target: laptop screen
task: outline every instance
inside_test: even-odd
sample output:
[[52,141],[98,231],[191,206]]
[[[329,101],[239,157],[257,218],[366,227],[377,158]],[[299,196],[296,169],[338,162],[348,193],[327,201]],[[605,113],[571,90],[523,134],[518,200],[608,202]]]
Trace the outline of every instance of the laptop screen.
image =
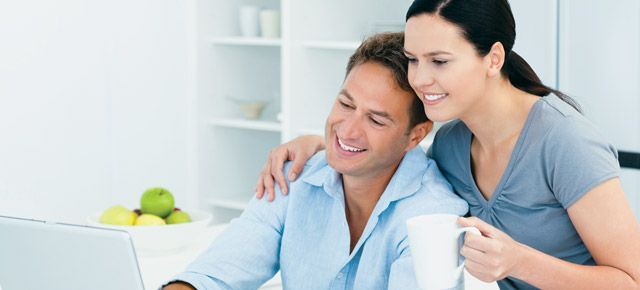
[[144,289],[134,249],[129,234],[123,231],[78,225],[55,223],[37,220],[0,216],[0,290],[36,290],[47,289],[84,290],[89,289],[102,290],[123,289],[140,290]]

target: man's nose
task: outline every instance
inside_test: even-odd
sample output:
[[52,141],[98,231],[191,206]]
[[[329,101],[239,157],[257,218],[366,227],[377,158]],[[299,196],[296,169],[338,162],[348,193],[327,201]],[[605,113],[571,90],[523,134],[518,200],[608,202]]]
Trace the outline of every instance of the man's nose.
[[362,134],[362,123],[359,116],[353,116],[345,119],[342,123],[340,127],[340,138],[344,140],[351,140],[358,139]]

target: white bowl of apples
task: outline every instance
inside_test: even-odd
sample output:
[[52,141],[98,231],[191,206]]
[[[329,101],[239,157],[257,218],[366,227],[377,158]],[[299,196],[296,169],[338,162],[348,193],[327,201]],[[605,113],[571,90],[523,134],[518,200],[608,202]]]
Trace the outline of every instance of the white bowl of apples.
[[201,232],[207,228],[212,218],[211,214],[202,210],[190,209],[179,209],[174,206],[174,197],[167,189],[157,187],[149,189],[142,194],[140,209],[131,210],[121,205],[112,206],[104,211],[92,215],[87,218],[87,223],[91,226],[123,230],[128,232],[132,239],[136,253],[144,255],[164,255],[176,252],[184,248],[197,239]]

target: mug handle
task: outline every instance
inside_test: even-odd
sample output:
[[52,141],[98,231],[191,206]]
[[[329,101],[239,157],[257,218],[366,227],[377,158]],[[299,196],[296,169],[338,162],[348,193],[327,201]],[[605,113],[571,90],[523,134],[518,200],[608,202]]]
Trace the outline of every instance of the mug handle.
[[[475,227],[465,227],[457,230],[455,234],[456,237],[463,233],[470,232],[474,234],[481,235],[481,232]],[[454,277],[456,277],[456,279],[459,279],[463,272],[464,267],[465,265],[465,261],[463,261],[458,267],[454,273]]]

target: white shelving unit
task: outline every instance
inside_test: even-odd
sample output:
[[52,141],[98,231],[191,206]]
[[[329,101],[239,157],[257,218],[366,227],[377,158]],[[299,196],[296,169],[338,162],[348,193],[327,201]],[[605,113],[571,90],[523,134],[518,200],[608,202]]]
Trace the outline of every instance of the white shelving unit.
[[243,129],[264,131],[279,132],[282,130],[282,126],[279,122],[265,121],[261,121],[241,119],[212,119],[209,123],[213,126],[231,128]]
[[[364,38],[382,27],[403,26],[404,14],[412,0],[358,0],[354,1],[322,0],[295,1],[291,0],[197,0],[198,45],[197,49],[198,149],[198,201],[211,207],[217,221],[224,222],[238,215],[254,194],[256,179],[270,149],[283,142],[303,134],[323,134],[324,122],[343,80],[348,58]],[[248,38],[240,36],[238,12],[242,5],[254,5],[262,8],[277,9],[281,11],[281,37],[276,39],[256,37]],[[255,120],[244,119],[238,104],[230,99],[269,101],[261,117]]]
[[240,37],[221,37],[219,38],[211,38],[210,42],[215,45],[225,45],[248,46],[276,46],[276,47],[281,45],[281,40],[279,39],[256,38]]
[[357,41],[309,41],[302,44],[305,48],[316,49],[339,50],[345,50],[351,52],[355,51],[361,42]]

